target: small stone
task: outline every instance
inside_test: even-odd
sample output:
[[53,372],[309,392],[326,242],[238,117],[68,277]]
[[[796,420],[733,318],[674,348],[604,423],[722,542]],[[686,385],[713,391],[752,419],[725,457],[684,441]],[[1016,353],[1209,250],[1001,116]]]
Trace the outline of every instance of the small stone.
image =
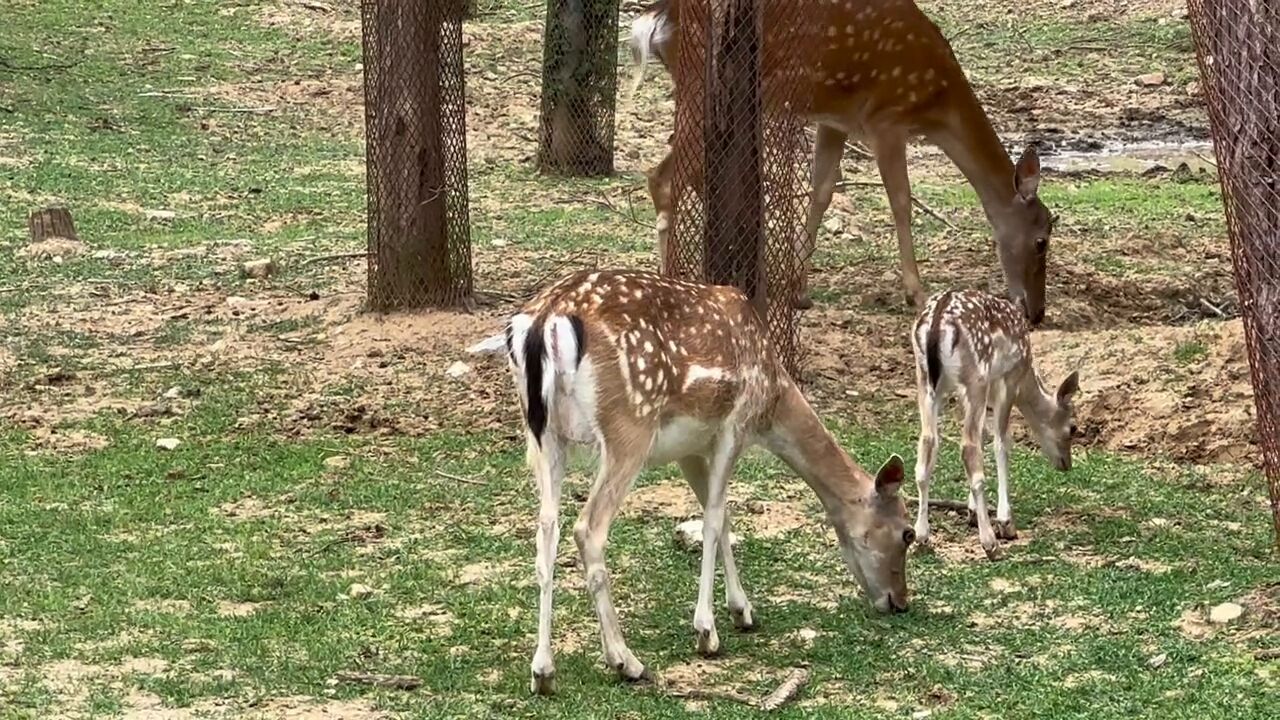
[[374,595],[376,591],[370,586],[360,583],[354,583],[349,588],[347,594],[349,598],[358,600],[365,599]]
[[145,216],[148,220],[163,221],[168,221],[176,218],[176,212],[171,210],[155,209],[145,210]]
[[173,386],[166,391],[163,395],[164,398],[169,399],[179,399],[182,395],[182,389],[178,386]]
[[913,712],[911,716],[913,720],[924,720],[932,715],[932,711],[926,708]]
[[455,379],[463,377],[470,373],[470,366],[461,361],[456,361],[445,371],[448,376]]
[[490,242],[493,247],[506,247],[509,243],[505,240],[499,239],[495,239]]
[[840,232],[843,226],[843,224],[840,218],[832,215],[825,220],[823,226],[828,232],[834,234]]
[[1215,624],[1227,624],[1232,622],[1241,617],[1243,613],[1243,607],[1236,603],[1228,602],[1216,606],[1212,608],[1209,614],[1209,620]]
[[326,457],[323,462],[325,468],[333,470],[347,468],[350,464],[350,458],[342,455]]
[[818,635],[817,630],[805,627],[807,628],[802,628],[796,633],[799,640],[806,645],[811,645]]
[[1186,85],[1185,91],[1188,96],[1195,97],[1199,97],[1203,91],[1201,83],[1198,81],[1192,81]]
[[161,438],[156,440],[155,445],[158,448],[162,450],[171,451],[177,449],[182,442],[176,438]]
[[265,279],[275,273],[276,267],[274,261],[270,259],[260,259],[248,261],[242,264],[241,269],[243,274],[247,277],[258,279]]
[[1167,653],[1160,653],[1148,659],[1148,664],[1151,668],[1156,669],[1166,664],[1168,657]]
[[1141,75],[1134,79],[1136,84],[1141,87],[1154,87],[1166,84],[1166,76],[1164,72],[1158,71],[1156,72]]
[[[699,519],[693,519],[678,524],[675,533],[675,537],[677,545],[687,550],[701,550],[703,541],[703,521]],[[738,547],[739,540],[735,533],[730,532],[730,547]]]

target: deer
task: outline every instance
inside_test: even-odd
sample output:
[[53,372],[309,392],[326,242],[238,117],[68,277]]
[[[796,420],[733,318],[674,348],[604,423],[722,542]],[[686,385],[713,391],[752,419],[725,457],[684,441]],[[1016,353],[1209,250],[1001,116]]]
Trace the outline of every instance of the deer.
[[531,693],[554,693],[554,661],[552,647],[553,583],[559,534],[559,508],[567,449],[588,448],[597,452],[600,468],[572,531],[598,618],[605,665],[627,682],[652,677],[627,646],[611,595],[605,553],[609,527],[640,470],[675,462],[703,508],[702,553],[693,623],[697,651],[706,657],[719,653],[720,644],[712,606],[717,552],[724,569],[727,608],[737,629],[751,631],[756,623],[730,544],[727,487],[736,461],[749,446],[763,446],[795,471],[817,496],[836,535],[844,565],[874,609],[888,614],[908,609],[906,557],[914,536],[899,489],[905,473],[901,457],[892,454],[872,477],[840,447],[776,357],[763,324],[745,295],[735,288],[683,281],[640,270],[581,270],[552,283],[511,316],[503,331],[468,348],[472,353],[505,353],[521,408],[528,460],[539,497],[535,567],[539,596],[537,642],[531,665]]
[[[1046,262],[1055,218],[1039,197],[1040,161],[1035,146],[1028,146],[1014,163],[988,119],[950,45],[939,29],[911,0],[806,0],[802,22],[815,24],[807,29],[815,44],[814,64],[804,81],[808,92],[807,119],[817,125],[811,172],[812,185],[805,229],[796,257],[803,258],[802,280],[794,305],[800,309],[811,307],[807,282],[819,226],[839,182],[844,145],[851,135],[865,143],[874,156],[895,223],[904,296],[918,309],[926,299],[915,257],[911,223],[912,198],[906,154],[907,142],[921,135],[944,151],[975,190],[992,230],[997,257],[1011,298],[1022,302],[1033,325],[1044,321],[1046,301]],[[631,43],[634,67],[632,93],[642,85],[649,58],[656,58],[677,83],[681,0],[656,0],[632,22]],[[659,164],[646,173],[648,190],[656,211],[657,247],[663,266],[674,212],[672,148]],[[770,42],[770,27],[780,25],[779,3],[764,1],[762,74],[783,73],[779,55],[790,51],[789,41]],[[765,112],[778,112],[766,104]]]
[[[1078,371],[1073,371],[1053,392],[1047,389],[1035,369],[1025,312],[1017,303],[975,290],[958,290],[933,295],[917,318],[911,336],[915,361],[920,428],[915,469],[919,506],[914,530],[917,542],[926,547],[930,541],[928,510],[930,478],[935,465],[939,443],[939,417],[945,401],[952,395],[959,397],[963,411],[962,460],[969,483],[968,511],[969,525],[977,528],[980,543],[989,560],[999,559],[998,539],[1011,540],[1018,538],[1009,497],[1009,435],[1011,411],[1015,406],[1025,419],[1042,452],[1058,471],[1069,471],[1072,466],[1071,446],[1076,430],[1072,400],[1079,388]],[[982,448],[987,409],[991,408],[994,419],[993,445],[997,468],[998,494],[995,531],[991,525],[986,506]]]

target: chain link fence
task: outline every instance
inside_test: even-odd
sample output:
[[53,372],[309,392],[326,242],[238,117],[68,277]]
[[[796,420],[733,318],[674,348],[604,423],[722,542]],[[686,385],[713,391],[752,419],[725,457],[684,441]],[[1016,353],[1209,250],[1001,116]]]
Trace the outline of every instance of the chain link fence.
[[610,176],[614,169],[614,122],[617,82],[619,0],[548,0],[545,26],[537,166],[545,173],[584,177]]
[[1223,195],[1236,280],[1252,374],[1260,442],[1269,489],[1277,543],[1280,547],[1280,3],[1269,0],[1188,0],[1199,67],[1205,91]]
[[812,39],[804,36],[805,3],[795,0],[680,0],[673,75],[676,99],[675,133],[672,140],[671,195],[675,214],[663,258],[664,272],[677,277],[739,287],[751,298],[761,318],[766,320],[775,349],[788,371],[798,378],[801,356],[794,299],[801,286],[803,236],[808,194],[807,159],[803,109],[807,107],[806,60]]
[[467,302],[472,292],[471,254],[469,225],[462,42],[462,20],[467,8],[467,0],[362,0],[367,161],[368,225],[368,300],[370,309],[379,311],[426,306],[449,306]]

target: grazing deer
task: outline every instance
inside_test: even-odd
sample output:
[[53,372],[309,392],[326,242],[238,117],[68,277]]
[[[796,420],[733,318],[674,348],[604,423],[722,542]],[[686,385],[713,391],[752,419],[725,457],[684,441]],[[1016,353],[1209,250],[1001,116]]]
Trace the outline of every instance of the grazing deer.
[[[915,536],[923,544],[929,540],[928,491],[939,443],[938,417],[949,394],[959,394],[963,407],[962,459],[969,481],[969,523],[978,527],[980,543],[990,559],[997,558],[997,536],[1008,541],[1017,538],[1009,501],[1008,454],[1010,412],[1015,405],[1023,415],[1045,456],[1060,471],[1071,468],[1071,443],[1074,432],[1072,399],[1078,388],[1078,372],[1071,373],[1053,393],[1045,388],[1033,366],[1029,329],[1022,309],[1012,302],[978,291],[948,291],[932,297],[914,325],[912,344],[916,363],[917,393],[921,423],[916,469],[919,502]],[[982,449],[987,406],[993,409],[995,426],[994,439],[998,484],[997,531],[993,532],[986,510]]]
[[737,628],[752,629],[755,621],[730,548],[725,490],[737,458],[752,444],[762,444],[799,474],[818,496],[836,533],[845,564],[875,608],[883,612],[906,610],[908,598],[904,559],[914,537],[899,490],[905,474],[901,458],[892,455],[873,478],[842,450],[777,360],[753,308],[738,289],[684,282],[641,271],[582,271],[569,275],[540,293],[512,317],[504,333],[472,346],[470,352],[506,352],[523,411],[529,460],[540,496],[536,567],[540,598],[537,647],[532,662],[531,691],[542,694],[553,692],[552,601],[560,496],[568,446],[596,447],[601,467],[573,531],[599,619],[605,664],[630,681],[646,677],[645,668],[626,646],[612,599],[604,552],[609,528],[636,476],[645,467],[676,462],[704,509],[702,560],[693,624],[699,653],[713,656],[719,649],[712,604],[717,551],[723,561],[728,609]]
[[[796,250],[806,262],[797,307],[811,306],[807,293],[808,266],[820,224],[838,182],[843,149],[849,134],[865,141],[874,154],[895,222],[904,292],[918,307],[924,300],[911,234],[911,194],[906,157],[907,142],[922,135],[947,154],[975,189],[993,230],[997,255],[1012,299],[1021,299],[1033,324],[1042,322],[1045,312],[1045,271],[1053,218],[1037,195],[1041,167],[1036,151],[1029,146],[1014,165],[988,120],[950,46],[935,24],[910,0],[808,0],[803,22],[816,23],[814,64],[808,77],[810,97],[807,117],[818,124],[812,170],[812,185],[803,247]],[[656,57],[669,72],[678,65],[680,0],[658,0],[633,21],[631,43],[636,66],[633,88],[640,86],[649,57]],[[674,211],[672,190],[673,160],[670,152],[648,175],[648,188],[656,209],[659,253],[664,255]],[[792,49],[770,41],[769,28],[779,24],[780,3],[765,0],[763,14],[763,71],[767,76],[785,66],[777,56]]]

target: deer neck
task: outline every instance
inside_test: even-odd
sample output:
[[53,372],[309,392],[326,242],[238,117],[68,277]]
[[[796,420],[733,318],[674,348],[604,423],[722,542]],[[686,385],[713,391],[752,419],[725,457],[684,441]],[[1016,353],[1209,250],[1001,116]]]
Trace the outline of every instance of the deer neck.
[[787,380],[775,409],[772,424],[765,436],[765,446],[795,471],[817,495],[831,519],[835,521],[843,519],[847,508],[862,503],[873,491],[873,481],[847,454],[823,424],[797,387]]
[[941,128],[930,134],[932,139],[949,157],[976,191],[989,221],[999,231],[1007,220],[1014,194],[1014,165],[972,90],[968,88],[961,101],[954,104]]
[[1034,433],[1039,435],[1049,419],[1057,409],[1057,399],[1056,394],[1046,389],[1033,368],[1027,367],[1017,391],[1015,404]]

